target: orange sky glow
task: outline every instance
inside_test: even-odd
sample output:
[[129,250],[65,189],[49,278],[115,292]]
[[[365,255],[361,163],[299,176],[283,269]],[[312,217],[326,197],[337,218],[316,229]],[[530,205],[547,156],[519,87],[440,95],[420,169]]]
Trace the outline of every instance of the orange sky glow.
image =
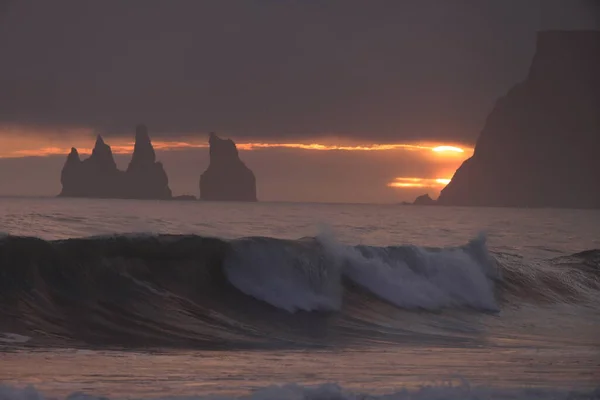
[[451,178],[426,178],[404,177],[400,177],[391,182],[387,185],[390,187],[397,188],[443,188],[450,182]]
[[[91,154],[93,144],[96,136],[92,130],[86,129],[45,132],[43,135],[17,127],[0,127],[0,158],[9,158],[64,155],[69,154],[71,146],[76,147],[81,155]],[[236,143],[239,150],[246,151],[283,148],[304,150],[327,151],[389,151],[396,150],[432,152],[441,156],[466,158],[465,154],[472,154],[473,149],[467,146],[441,143],[386,143],[382,144],[362,143],[341,144],[335,140],[304,142],[280,143],[251,141],[246,143],[238,139]],[[190,138],[179,138],[175,140],[153,140],[154,148],[159,151],[173,151],[209,147],[204,137],[199,142],[197,136]],[[109,136],[104,139],[111,147],[114,154],[129,154],[133,151],[134,141]]]
[[[453,156],[458,155],[462,157],[465,153],[472,154],[473,149],[453,146],[433,144],[371,144],[341,145],[314,143],[237,143],[238,149],[242,151],[251,151],[255,150],[285,148],[292,149],[322,151],[386,151],[395,150],[418,151],[431,151],[440,156]],[[67,155],[70,151],[70,147],[62,146],[31,146],[30,143],[22,148],[14,143],[8,146],[0,140],[0,158],[39,157],[57,155]],[[153,140],[153,147],[159,151],[171,151],[202,148],[208,148],[208,143],[196,143],[185,141],[165,141]],[[134,142],[124,142],[112,144],[107,140],[114,154],[131,154],[134,147]],[[91,154],[92,148],[75,146],[80,154],[84,155]]]
[[[391,188],[401,189],[422,188],[435,192],[441,190],[450,180],[453,173],[463,161],[473,154],[474,148],[462,144],[425,142],[417,143],[343,143],[343,140],[317,140],[309,142],[275,143],[253,141],[245,142],[236,139],[238,149],[242,152],[281,149],[294,149],[302,151],[369,152],[400,152],[407,151],[412,153],[426,164],[431,166],[433,171],[438,171],[431,176],[415,176],[397,177],[386,185]],[[76,147],[82,156],[90,155],[95,138],[94,132],[90,130],[43,135],[27,134],[14,129],[0,129],[0,158],[44,157],[49,156],[66,156],[70,151],[71,146]],[[208,148],[204,134],[200,142],[198,135],[191,138],[180,138],[173,140],[153,140],[154,148],[160,152],[166,152]],[[109,136],[104,139],[111,147],[114,154],[126,155],[132,153],[134,144],[131,140]]]

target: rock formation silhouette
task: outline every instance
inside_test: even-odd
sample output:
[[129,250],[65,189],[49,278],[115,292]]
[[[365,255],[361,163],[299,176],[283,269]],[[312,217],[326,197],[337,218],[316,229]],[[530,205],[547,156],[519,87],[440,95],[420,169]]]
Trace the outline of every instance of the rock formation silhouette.
[[241,161],[235,143],[230,139],[222,139],[212,132],[209,137],[210,155],[210,161],[209,166],[205,172],[201,175],[200,182],[200,199],[211,201],[247,201],[252,202],[257,201],[256,188],[256,181],[254,173]]
[[412,204],[415,205],[425,205],[427,206],[436,204],[436,201],[432,199],[429,195],[430,194],[423,194],[425,195],[418,196]]
[[545,31],[538,34],[536,52],[526,80],[512,88],[507,95],[499,99],[490,115],[476,144],[474,155],[463,163],[438,199],[439,205],[539,207],[600,208],[600,158],[597,153],[600,146],[600,31]]
[[114,160],[111,148],[105,143],[100,135],[98,136],[91,156],[82,161],[76,148],[72,148],[61,173],[62,190],[59,196],[64,197],[84,197],[138,199],[171,199],[171,192],[168,186],[168,179],[161,163],[155,161],[155,153],[145,126],[140,124],[136,129],[136,138],[133,156],[126,172],[118,170]]
[[156,161],[156,156],[147,129],[146,125],[139,125],[136,129],[136,133],[134,151],[129,165],[126,171],[126,178],[128,185],[127,189],[129,192],[128,198],[157,199],[166,199],[171,198],[171,191],[168,185],[168,178],[164,170],[162,163]]

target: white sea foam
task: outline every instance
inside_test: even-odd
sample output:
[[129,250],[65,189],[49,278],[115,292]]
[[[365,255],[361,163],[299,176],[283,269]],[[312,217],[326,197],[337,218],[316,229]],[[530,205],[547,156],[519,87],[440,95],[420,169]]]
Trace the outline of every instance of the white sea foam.
[[410,246],[392,248],[347,246],[339,243],[329,234],[321,234],[316,240],[286,241],[264,238],[252,238],[234,241],[234,251],[225,262],[225,270],[231,283],[243,292],[279,308],[289,311],[338,310],[342,303],[341,277],[344,275],[381,298],[403,308],[420,308],[433,310],[451,307],[468,307],[485,310],[498,310],[494,294],[494,282],[495,274],[490,257],[487,253],[484,236],[479,237],[463,247],[433,250]]
[[487,254],[484,236],[480,236],[464,247],[432,250],[411,246],[401,248],[355,247],[341,245],[326,235],[320,239],[329,251],[342,263],[344,274],[356,283],[382,298],[400,307],[413,308],[435,309],[466,306],[478,309],[497,310],[498,308],[494,295],[494,285],[492,280],[495,276],[491,259]]

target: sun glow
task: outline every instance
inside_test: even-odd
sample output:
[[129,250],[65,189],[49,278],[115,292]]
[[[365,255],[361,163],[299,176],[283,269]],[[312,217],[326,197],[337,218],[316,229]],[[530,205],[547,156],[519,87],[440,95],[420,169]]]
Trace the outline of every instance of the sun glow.
[[[366,152],[393,151],[407,151],[421,154],[432,162],[461,161],[473,154],[473,148],[456,142],[419,141],[394,143],[378,143],[352,142],[342,136],[326,136],[319,139],[313,138],[305,141],[279,142],[244,140],[233,137],[239,151],[249,151],[275,149],[293,149],[311,151],[335,151],[344,152],[351,151]],[[87,155],[91,153],[93,145],[96,139],[96,132],[89,128],[35,128],[26,126],[8,125],[1,124],[0,129],[0,158],[12,158],[61,155],[68,155],[72,146],[77,148],[80,154]],[[162,151],[172,151],[208,148],[207,134],[198,133],[196,134],[186,134],[171,138],[155,136],[153,142],[155,150]],[[106,143],[110,145],[114,154],[132,154],[134,144],[130,136],[113,136],[108,132],[104,137]],[[225,133],[222,137],[229,136]]]
[[431,149],[435,152],[439,152],[439,153],[443,152],[447,152],[464,153],[465,150],[461,148],[458,147],[445,145],[441,145],[433,148]]
[[387,187],[398,188],[442,188],[446,186],[452,179],[446,178],[427,178],[405,177],[397,177],[394,181],[389,183]]
[[[399,143],[385,144],[364,144],[348,145],[313,143],[287,143],[237,142],[237,148],[241,151],[251,151],[273,149],[294,149],[310,151],[357,151],[361,152],[382,151],[400,151],[423,152],[435,155],[436,159],[442,157],[460,155],[465,152],[472,153],[472,149],[446,145],[430,144]],[[39,146],[39,140],[22,141],[20,146],[18,141],[7,142],[8,146],[2,146],[4,139],[0,135],[0,158],[9,158],[63,155],[69,154],[71,146],[77,147],[79,153],[83,155],[91,154],[92,149],[89,145],[94,142],[92,137],[82,140],[82,137],[68,143],[51,142],[49,146]],[[160,140],[153,140],[153,145],[156,151],[173,151],[208,148],[208,143],[183,140],[172,141]],[[110,145],[114,154],[129,154],[133,152],[134,143],[130,141],[125,141],[121,139],[108,137],[104,140]]]

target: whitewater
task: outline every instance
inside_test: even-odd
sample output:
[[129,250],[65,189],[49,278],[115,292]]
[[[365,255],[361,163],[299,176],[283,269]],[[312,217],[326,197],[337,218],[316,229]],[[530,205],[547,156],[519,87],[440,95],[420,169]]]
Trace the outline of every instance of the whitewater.
[[101,398],[394,399],[600,399],[600,211],[589,210],[458,208],[364,205],[271,203],[248,204],[172,201],[137,201],[35,198],[0,198],[0,399]]

